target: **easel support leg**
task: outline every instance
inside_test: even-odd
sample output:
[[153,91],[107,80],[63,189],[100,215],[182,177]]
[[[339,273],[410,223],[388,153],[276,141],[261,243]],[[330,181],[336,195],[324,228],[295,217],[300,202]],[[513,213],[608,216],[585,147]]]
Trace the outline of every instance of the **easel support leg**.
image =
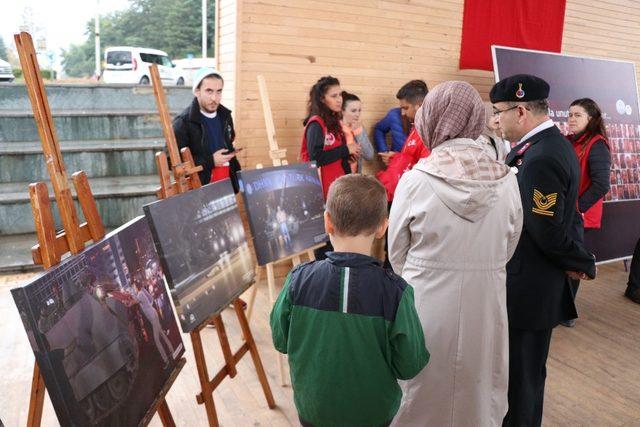
[[161,404],[158,407],[157,412],[159,416],[164,427],[177,427],[174,421],[165,399],[163,399]]
[[197,402],[200,404],[204,404],[210,427],[218,427],[219,425],[211,388],[209,378],[204,352],[200,335],[200,331],[197,330],[190,333],[194,353],[195,361],[201,386],[201,393],[196,396]]
[[267,377],[259,355],[258,350],[251,331],[241,303],[237,298],[234,302],[234,306],[243,334],[248,345],[255,368],[269,407],[271,409],[275,409],[275,403],[271,389],[269,385]]
[[[274,272],[273,263],[269,263],[266,265],[267,283],[268,281],[269,299],[271,308],[275,302],[275,277]],[[286,379],[286,375],[284,365],[284,356],[278,352],[277,359],[278,369],[280,373],[280,385],[283,386],[287,385]]]
[[45,386],[43,377],[40,373],[38,363],[34,362],[30,401],[29,408],[27,426],[30,427],[39,427],[41,423],[45,392]]
[[262,267],[258,266],[257,265],[256,270],[255,281],[251,290],[251,294],[250,294],[246,313],[248,322],[250,322],[252,314],[255,301],[258,291],[258,287],[261,280],[262,271]]
[[218,335],[223,355],[228,372],[229,378],[234,378],[237,374],[235,363],[228,339],[225,327],[220,314],[213,319],[214,324]]

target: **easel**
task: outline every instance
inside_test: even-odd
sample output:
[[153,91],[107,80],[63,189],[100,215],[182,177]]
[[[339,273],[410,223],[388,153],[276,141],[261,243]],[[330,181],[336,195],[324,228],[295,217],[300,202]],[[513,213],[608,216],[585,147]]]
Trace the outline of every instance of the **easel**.
[[[236,298],[232,303],[242,331],[244,342],[236,352],[232,352],[223,321],[220,314],[215,315],[205,321],[190,333],[201,390],[195,397],[199,405],[204,403],[210,427],[219,425],[213,397],[213,392],[228,375],[232,379],[237,375],[236,365],[246,353],[250,353],[269,408],[274,409],[275,403],[259,353],[240,299]],[[195,167],[189,149],[185,147],[181,150],[182,156],[182,162],[179,156],[162,83],[158,74],[157,65],[152,65],[151,73],[155,96],[160,115],[163,131],[171,158],[174,184],[171,180],[165,154],[161,153],[156,154],[157,165],[162,187],[158,192],[158,198],[162,199],[197,188],[201,188],[201,182],[197,173],[202,170],[201,166]],[[225,363],[212,379],[209,375],[202,343],[201,331],[209,324],[214,324],[219,339]]]
[[[286,154],[286,149],[280,149],[278,145],[266,83],[263,75],[258,75],[257,77],[265,122],[270,149],[270,156],[273,166],[280,166],[287,165]],[[321,244],[271,263],[265,265],[270,304],[272,307],[276,299],[275,280],[274,265],[292,260],[293,268],[301,263],[301,256],[306,254],[310,262],[315,260],[314,250],[323,247],[325,244]],[[262,270],[262,266],[257,270],[256,283],[249,298],[247,312],[247,316],[250,320],[257,291],[257,285],[261,276]],[[287,385],[284,365],[284,356],[278,352],[277,358],[280,375],[280,385],[283,386]],[[257,165],[257,169],[261,169],[263,165]]]
[[153,85],[154,93],[160,116],[161,127],[166,141],[172,167],[173,177],[173,183],[166,154],[164,151],[156,153],[156,163],[160,179],[160,188],[156,189],[156,194],[159,199],[164,199],[177,194],[183,193],[191,189],[201,187],[201,182],[197,173],[203,170],[202,166],[195,166],[192,156],[188,147],[186,147],[179,151],[177,143],[171,122],[171,117],[167,105],[166,95],[160,78],[157,65],[153,64],[150,68],[150,72]]
[[[39,243],[32,248],[32,257],[35,264],[42,264],[45,269],[49,269],[60,262],[63,255],[69,252],[74,255],[80,253],[89,241],[97,241],[104,237],[105,231],[85,173],[81,171],[74,173],[72,177],[82,211],[87,222],[80,224],[73,200],[48,101],[31,36],[24,31],[14,37],[35,119],[42,144],[45,160],[55,195],[64,230],[57,234],[55,227],[48,190],[44,182],[31,183],[29,187],[30,199]],[[45,392],[45,384],[36,361],[34,365],[27,425],[31,427],[41,426]],[[183,357],[176,366],[165,386],[153,404],[143,422],[147,423],[157,410],[164,426],[176,426],[165,400],[166,394],[186,361]]]

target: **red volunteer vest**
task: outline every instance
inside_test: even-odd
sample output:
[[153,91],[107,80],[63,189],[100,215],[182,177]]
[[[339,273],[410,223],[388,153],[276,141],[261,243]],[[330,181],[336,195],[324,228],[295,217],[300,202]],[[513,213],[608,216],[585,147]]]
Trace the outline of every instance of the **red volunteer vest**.
[[[572,140],[572,144],[579,161],[581,174],[578,195],[581,196],[591,185],[591,180],[588,165],[588,160],[591,149],[596,142],[603,140],[610,150],[609,142],[601,135],[597,134],[591,138],[588,142],[584,143],[584,136],[577,140]],[[597,229],[601,227],[601,223],[603,204],[603,199],[599,199],[593,206],[583,213],[584,221],[584,228],[595,228]]]
[[[344,144],[344,142],[341,135],[335,135],[327,131],[326,125],[320,116],[312,116],[307,123],[304,130],[302,144],[300,153],[300,157],[303,162],[308,162],[312,160],[307,149],[307,140],[306,135],[308,126],[313,122],[317,122],[322,128],[325,139],[323,151],[328,151],[339,147]],[[334,181],[345,174],[342,164],[342,160],[340,159],[319,168],[323,191],[324,198],[326,199],[329,187]]]

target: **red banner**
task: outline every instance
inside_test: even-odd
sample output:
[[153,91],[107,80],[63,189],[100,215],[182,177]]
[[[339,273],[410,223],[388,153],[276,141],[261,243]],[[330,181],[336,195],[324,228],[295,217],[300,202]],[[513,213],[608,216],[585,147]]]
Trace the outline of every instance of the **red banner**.
[[464,7],[462,38],[460,58],[460,69],[474,69],[493,70],[490,45],[497,45],[557,52],[561,50],[565,8],[566,0],[518,0],[514,1],[494,0],[465,0]]

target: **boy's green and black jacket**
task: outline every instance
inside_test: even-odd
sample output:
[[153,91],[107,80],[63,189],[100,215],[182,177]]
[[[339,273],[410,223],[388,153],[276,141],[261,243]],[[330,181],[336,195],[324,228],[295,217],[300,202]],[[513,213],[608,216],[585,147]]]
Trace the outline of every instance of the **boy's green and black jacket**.
[[400,276],[382,268],[379,261],[371,257],[353,253],[328,252],[326,260],[307,263],[294,268],[289,274],[284,287],[272,311],[270,320],[274,344],[277,350],[288,355],[295,402],[301,421],[317,426],[381,426],[391,421],[398,410],[402,394],[397,379],[411,379],[418,374],[428,362],[429,354],[425,346],[423,331],[414,306],[413,289]]

